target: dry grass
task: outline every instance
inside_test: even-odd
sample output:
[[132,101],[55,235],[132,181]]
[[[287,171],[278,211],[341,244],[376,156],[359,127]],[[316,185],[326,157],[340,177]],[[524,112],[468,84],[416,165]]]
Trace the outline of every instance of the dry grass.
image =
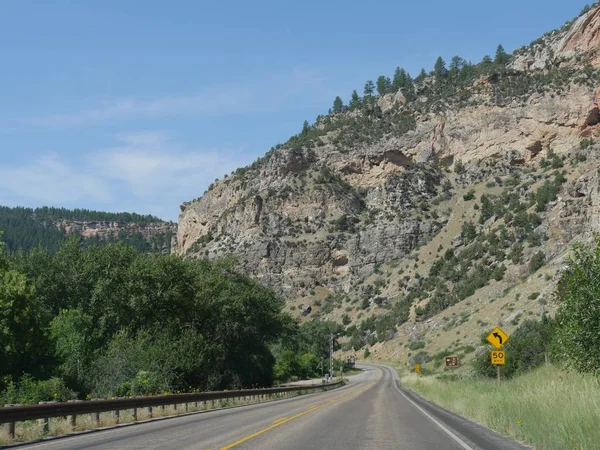
[[600,388],[598,379],[591,376],[563,371],[551,366],[545,366],[520,377],[498,383],[494,380],[466,379],[455,381],[442,381],[433,377],[418,377],[414,374],[402,376],[403,385],[437,404],[477,421],[503,434],[532,445],[537,449],[560,450],[595,450],[600,448]]

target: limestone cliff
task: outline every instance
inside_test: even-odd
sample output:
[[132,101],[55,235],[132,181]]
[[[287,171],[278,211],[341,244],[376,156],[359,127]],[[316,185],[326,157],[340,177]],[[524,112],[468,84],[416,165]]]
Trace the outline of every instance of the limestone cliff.
[[[192,257],[216,257],[231,253],[237,255],[244,270],[269,284],[289,299],[311,296],[318,289],[354,297],[376,298],[367,287],[382,266],[412,257],[419,248],[443,233],[460,233],[460,229],[448,232],[457,219],[455,210],[435,207],[441,202],[460,197],[473,186],[480,186],[483,192],[498,195],[492,185],[526,180],[518,191],[522,202],[535,202],[537,191],[550,160],[557,168],[574,157],[588,162],[564,173],[566,180],[558,198],[546,204],[537,233],[545,238],[540,247],[550,260],[564,252],[566,245],[576,239],[588,239],[599,224],[597,157],[593,139],[598,133],[600,121],[598,109],[600,78],[598,52],[600,48],[600,8],[594,8],[574,21],[515,53],[506,68],[483,71],[470,81],[451,84],[432,75],[414,85],[414,96],[400,91],[372,99],[364,98],[362,106],[318,118],[314,126],[266,155],[257,162],[214,183],[202,197],[182,205],[177,236],[178,253]],[[383,289],[384,297],[409,295],[416,280],[399,280],[396,286]],[[476,231],[499,228],[507,219],[494,216]],[[515,264],[514,275],[516,279],[523,270]],[[430,251],[426,267],[437,257]],[[535,253],[533,249],[524,251],[527,259]]]

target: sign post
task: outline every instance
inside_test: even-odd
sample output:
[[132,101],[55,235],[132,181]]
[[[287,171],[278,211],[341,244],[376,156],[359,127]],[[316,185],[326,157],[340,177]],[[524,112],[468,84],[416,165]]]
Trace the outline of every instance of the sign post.
[[497,372],[497,381],[500,382],[501,376],[501,366],[505,364],[505,357],[506,359],[505,351],[501,350],[502,346],[509,340],[509,336],[505,333],[497,326],[487,337],[487,341],[497,349],[490,352],[491,364],[496,366]]

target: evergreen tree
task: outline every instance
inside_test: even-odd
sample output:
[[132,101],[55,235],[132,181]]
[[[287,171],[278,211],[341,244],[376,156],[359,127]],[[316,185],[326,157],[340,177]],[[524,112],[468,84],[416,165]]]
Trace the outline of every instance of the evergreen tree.
[[427,74],[424,68],[422,68],[419,74],[415,79],[414,81],[418,83],[421,83],[426,79],[427,75]]
[[445,62],[441,56],[436,60],[435,66],[434,64],[434,73],[437,78],[441,78],[446,76],[447,74],[447,70]]
[[375,86],[372,80],[368,80],[365,85],[364,88],[364,96],[367,97],[371,97],[373,94],[375,90]]
[[466,61],[462,58],[459,56],[454,56],[451,61],[450,66],[450,71],[453,75],[457,75],[465,66],[466,65]]
[[361,101],[356,90],[355,89],[352,93],[351,98],[349,105],[351,109],[354,109],[360,107]]
[[495,59],[494,62],[499,65],[504,66],[509,62],[510,58],[511,57],[507,54],[502,45],[499,45],[496,51]]
[[379,95],[383,95],[389,92],[391,88],[391,82],[389,78],[384,76],[385,75],[382,75],[378,77],[377,82],[377,90],[379,94]]
[[336,96],[335,100],[334,98],[333,108],[333,112],[336,113],[341,112],[343,108],[343,103],[342,99],[338,96]]
[[305,120],[303,124],[302,133],[303,135],[307,133],[309,131],[310,127],[310,126],[307,120]]

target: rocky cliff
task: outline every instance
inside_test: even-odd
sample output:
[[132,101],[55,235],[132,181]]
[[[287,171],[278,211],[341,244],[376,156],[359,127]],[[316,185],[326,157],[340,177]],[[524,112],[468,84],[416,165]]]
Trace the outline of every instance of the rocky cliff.
[[[562,28],[515,52],[507,62],[487,62],[432,74],[387,95],[363,98],[359,104],[317,119],[314,125],[250,165],[214,183],[202,197],[182,205],[177,238],[178,252],[189,257],[217,257],[232,253],[237,255],[244,270],[263,280],[289,299],[317,306],[315,314],[357,325],[356,346],[393,338],[397,328],[411,318],[405,336],[423,331],[421,321],[464,302],[465,298],[508,299],[508,292],[521,284],[533,289],[537,284],[527,276],[547,267],[544,280],[554,279],[573,240],[590,240],[600,221],[599,149],[594,141],[600,129],[600,59],[600,8],[595,7]],[[531,301],[521,311],[540,313],[550,307]]]

